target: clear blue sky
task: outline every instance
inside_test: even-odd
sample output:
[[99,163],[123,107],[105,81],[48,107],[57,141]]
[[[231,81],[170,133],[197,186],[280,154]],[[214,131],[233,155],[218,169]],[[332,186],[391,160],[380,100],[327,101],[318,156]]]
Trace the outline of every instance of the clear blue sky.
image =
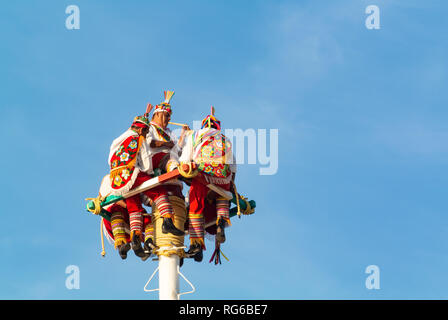
[[[218,266],[207,263],[214,245],[210,241],[202,264],[187,261],[181,270],[199,289],[190,299],[437,299],[448,298],[448,223],[446,193],[448,156],[447,91],[448,37],[446,31],[447,1],[350,0],[338,1],[141,1],[57,0],[53,1],[11,1],[2,3],[0,14],[0,105],[2,222],[0,237],[0,299],[155,299],[158,295],[143,293],[143,287],[157,263],[139,261],[132,254],[123,262],[108,244],[106,258],[100,256],[99,219],[85,211],[85,198],[96,195],[101,177],[106,173],[109,143],[127,128],[134,115],[142,113],[147,102],[159,103],[164,89],[175,89],[173,121],[191,123],[202,118],[213,104],[225,128],[279,129],[279,167],[276,175],[259,176],[260,163],[239,166],[238,191],[257,201],[256,215],[234,220],[222,251],[231,259]],[[76,3],[81,11],[81,30],[65,29],[65,7]],[[381,269],[381,290],[365,289],[365,267],[376,264]],[[74,264],[81,268],[80,290],[65,289],[65,267]],[[372,3],[380,8],[381,30],[367,30],[365,8]]]

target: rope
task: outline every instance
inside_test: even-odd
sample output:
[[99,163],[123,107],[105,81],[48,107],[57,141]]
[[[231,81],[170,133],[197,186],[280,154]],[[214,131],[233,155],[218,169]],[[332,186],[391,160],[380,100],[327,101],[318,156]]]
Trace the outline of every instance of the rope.
[[240,195],[241,199],[245,202],[246,206],[246,208],[243,212],[244,215],[248,215],[253,214],[255,210],[251,207],[250,202],[245,197]]
[[183,258],[187,257],[184,250],[187,247],[183,246],[179,246],[181,247],[176,246],[172,243],[171,242],[172,246],[171,247],[163,246],[158,248],[153,252],[158,256],[162,255],[164,256],[168,256],[168,257],[174,254],[180,256],[178,257]]
[[[100,214],[102,209],[101,204],[107,197],[108,195],[104,197],[102,197],[100,193],[97,198],[87,198],[84,200],[90,200],[92,201],[94,205],[94,209],[90,209],[87,205],[87,210],[93,214],[98,215]],[[102,217],[101,216],[100,226],[100,230],[101,244],[102,248],[101,255],[103,258],[106,255],[104,243],[104,233],[103,228],[104,222]]]
[[236,200],[237,204],[237,214],[240,219],[241,217],[241,213],[239,199],[239,194],[238,196],[236,185],[234,181],[232,181],[233,186]]
[[192,165],[194,163],[190,162],[186,165],[188,165],[188,172],[185,172],[183,169],[183,164],[185,163],[181,163],[178,167],[178,170],[181,175],[186,178],[194,178],[198,173],[198,171],[197,170],[193,170]]
[[103,222],[104,224],[103,219],[104,218],[101,218],[100,225],[101,242],[102,248],[101,256],[105,258],[106,252],[105,252],[104,239]]
[[[154,243],[156,247],[157,245],[157,250],[153,250],[154,254],[158,255],[169,256],[174,254],[180,257],[185,257],[184,247],[184,235],[178,236],[168,233],[164,234],[162,231],[163,221],[163,217],[161,217],[157,207],[153,205],[154,223]],[[186,211],[185,204],[184,200],[176,196],[169,196],[169,199],[174,211],[173,220],[176,220],[175,226],[181,230],[182,230],[185,223],[186,215]]]
[[101,204],[105,199],[108,196],[104,197],[102,197],[99,193],[98,197],[94,198],[88,198],[84,199],[87,201],[90,200],[92,201],[94,205],[94,209],[90,209],[88,205],[87,207],[87,210],[92,213],[96,215],[99,215],[101,212]]

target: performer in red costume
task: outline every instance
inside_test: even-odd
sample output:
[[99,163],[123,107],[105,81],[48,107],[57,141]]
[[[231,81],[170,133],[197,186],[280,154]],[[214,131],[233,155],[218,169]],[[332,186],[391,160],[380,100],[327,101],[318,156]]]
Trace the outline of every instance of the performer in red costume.
[[[226,191],[230,191],[230,186],[235,177],[236,170],[236,166],[233,155],[230,141],[221,133],[221,122],[214,117],[214,109],[212,106],[211,114],[206,117],[202,122],[201,129],[186,138],[186,142],[179,160],[182,163],[187,163],[193,161],[197,164],[199,173],[196,177],[192,179],[189,194],[189,225],[190,247],[187,254],[192,257],[198,262],[202,260],[203,256],[202,252],[205,248],[204,237],[204,215],[208,200],[207,197],[211,192],[207,185],[214,185]],[[216,224],[217,229],[216,240],[219,243],[223,243],[225,239],[224,229],[226,225],[230,225],[229,212],[230,203],[228,199],[215,195],[216,213],[217,217]]]
[[[153,174],[151,159],[151,154],[145,142],[145,137],[148,133],[149,129],[149,119],[145,116],[136,117],[130,128],[113,142],[110,149],[109,162],[111,168],[110,177],[112,195],[122,195],[135,188],[151,178],[151,174]],[[144,241],[142,233],[144,211],[140,194],[125,199],[127,210],[129,214],[130,232],[131,245],[136,255],[145,260],[149,256],[144,251],[140,243]],[[159,186],[149,190],[144,191],[144,195],[154,201],[163,219],[162,232],[178,235],[182,235],[185,233],[175,227],[172,218],[174,213],[171,204],[170,204],[165,186]]]

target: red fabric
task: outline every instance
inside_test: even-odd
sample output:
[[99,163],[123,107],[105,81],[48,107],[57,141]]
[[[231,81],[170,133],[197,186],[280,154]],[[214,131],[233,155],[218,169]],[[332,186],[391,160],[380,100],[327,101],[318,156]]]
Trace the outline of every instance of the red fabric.
[[155,169],[159,167],[160,163],[164,156],[165,156],[169,153],[162,152],[161,152],[154,154],[152,157],[152,163],[153,169]]
[[148,125],[140,122],[138,122],[136,121],[131,124],[134,126],[143,128],[148,127]]
[[139,141],[141,142],[143,138],[135,135],[131,135],[123,141],[118,149],[113,154],[110,160],[110,165],[112,172],[114,172],[113,178],[111,182],[111,186],[114,190],[118,190],[122,188],[132,182],[133,173],[135,169],[134,166],[128,167],[132,161],[135,161],[139,151]]
[[[135,196],[125,199],[128,213],[143,212],[145,211],[142,205],[142,201],[139,193]],[[154,201],[162,195],[168,195],[166,187],[162,185],[163,186],[158,186],[146,191],[142,192],[144,194],[149,198]],[[131,189],[132,190],[140,185],[144,182],[152,178],[152,177],[147,174],[140,172],[137,177]]]
[[[216,199],[211,202],[207,199],[207,194],[210,190],[205,184],[205,179],[200,172],[200,174],[197,177],[193,179],[190,187],[189,196],[190,207],[189,208],[189,213],[193,213],[198,214],[202,213],[204,217],[204,224],[206,225],[211,222],[216,222],[217,217],[216,206]],[[216,226],[215,224],[205,230],[211,234],[216,234]],[[225,185],[216,185],[228,191],[230,190],[230,183]]]
[[207,201],[206,197],[208,192],[208,187],[201,183],[196,179],[193,179],[190,187],[189,196],[189,200],[190,206],[189,211],[190,213],[199,214],[203,214],[205,209],[205,205]]

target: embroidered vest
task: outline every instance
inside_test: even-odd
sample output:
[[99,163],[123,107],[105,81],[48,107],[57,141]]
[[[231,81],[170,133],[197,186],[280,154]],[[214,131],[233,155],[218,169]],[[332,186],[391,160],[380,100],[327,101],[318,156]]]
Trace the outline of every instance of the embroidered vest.
[[[227,178],[231,173],[229,165],[226,162],[226,155],[230,152],[231,148],[230,143],[228,143],[226,138],[222,135],[218,135],[218,137],[214,136],[211,136],[201,145],[200,152],[198,152],[195,161],[198,165],[198,170],[199,170],[208,175],[219,178]],[[200,143],[202,139],[198,138],[196,145]]]
[[115,190],[121,189],[126,186],[130,183],[132,184],[134,175],[135,165],[137,158],[138,152],[143,141],[145,137],[141,136],[131,136],[124,140],[120,146],[111,158],[110,162],[111,172],[110,171],[111,187]]

